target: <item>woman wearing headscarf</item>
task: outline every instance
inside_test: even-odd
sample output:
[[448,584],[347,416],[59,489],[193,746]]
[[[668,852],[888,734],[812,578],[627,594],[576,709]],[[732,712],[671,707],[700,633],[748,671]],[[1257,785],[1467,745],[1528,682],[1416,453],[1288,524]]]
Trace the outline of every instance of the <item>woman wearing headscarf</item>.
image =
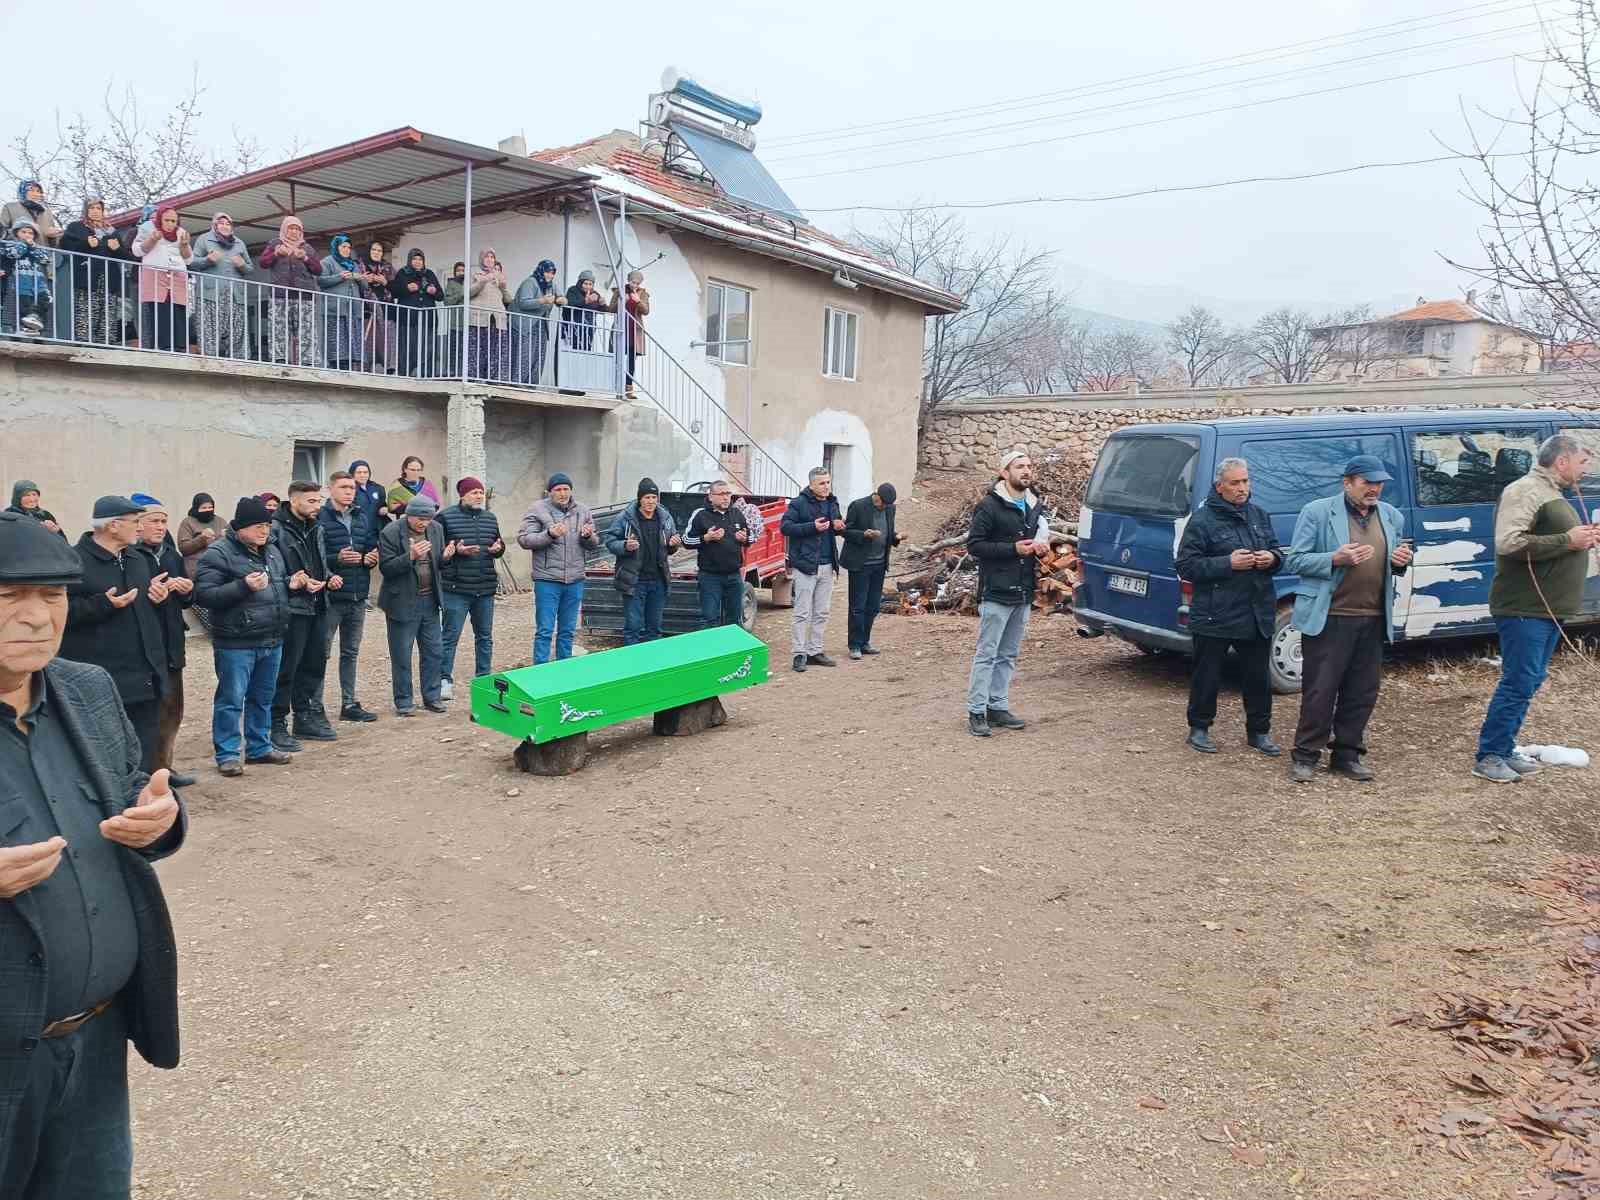
[[507,307],[512,298],[505,272],[492,248],[485,247],[479,254],[477,269],[473,273],[471,279],[468,342],[468,377],[481,380],[499,380],[503,378],[506,332],[505,328]]
[[139,289],[143,328],[153,331],[153,349],[188,353],[188,301],[187,264],[191,251],[189,235],[180,225],[176,208],[163,204],[157,210],[151,230],[136,238],[132,253],[140,260]]
[[303,224],[298,217],[287,215],[281,220],[279,236],[268,242],[260,257],[260,266],[267,271],[272,285],[270,325],[271,357],[274,362],[310,367],[320,366],[315,305],[322,264],[305,238]]
[[440,502],[438,491],[423,475],[424,463],[418,456],[410,455],[403,460],[400,477],[388,490],[387,499],[390,516],[397,519],[409,499],[419,494],[429,497],[437,506]]
[[448,378],[460,377],[463,367],[465,308],[466,267],[464,261],[458,260],[453,265],[450,276],[445,282],[444,301],[445,310],[439,321],[439,335],[445,344],[442,351],[444,376]]
[[428,377],[433,374],[435,306],[441,301],[443,290],[437,277],[427,266],[425,256],[420,248],[412,248],[407,253],[405,265],[395,274],[391,288],[397,308],[398,327],[398,359],[400,370],[410,376]]
[[[635,270],[629,272],[626,278],[625,297],[627,348],[627,369],[625,395],[630,399],[635,398],[635,370],[637,357],[645,353],[646,339],[643,327],[643,318],[650,313],[650,296],[641,271]],[[608,307],[613,314],[619,310],[619,295],[614,288]]]
[[4,511],[37,520],[48,530],[66,538],[65,532],[60,526],[53,513],[43,507],[41,503],[41,492],[38,484],[31,480],[19,479],[13,485],[10,506]]
[[46,204],[43,188],[38,180],[28,179],[19,182],[16,191],[17,199],[0,207],[0,224],[7,230],[13,229],[19,221],[26,220],[31,221],[37,231],[40,244],[54,244],[63,231],[58,219]]
[[246,280],[253,269],[248,248],[235,234],[231,217],[224,211],[213,215],[209,230],[195,241],[188,268],[195,274],[195,302],[199,309],[199,339],[202,354],[244,359],[248,353],[247,289]]
[[370,243],[362,262],[365,283],[372,302],[368,306],[365,335],[369,362],[394,374],[398,363],[395,312],[391,306],[394,298],[390,287],[395,268],[385,259],[386,247],[380,240],[374,239]]
[[275,513],[279,507],[280,501],[276,494],[269,491],[265,491],[257,494],[256,499],[260,500],[266,507],[271,512]]
[[51,285],[52,273],[51,252],[39,244],[39,230],[32,220],[20,219],[0,243],[0,332],[19,332],[26,336],[39,336],[49,325],[53,295]]
[[216,515],[214,498],[204,492],[195,494],[188,511],[178,528],[176,539],[177,551],[183,556],[186,573],[193,579],[195,565],[202,553],[225,532],[226,525]]
[[566,303],[564,298],[554,285],[556,266],[552,260],[541,260],[534,272],[518,286],[513,305],[515,312],[513,334],[514,353],[517,360],[516,381],[536,386],[541,380],[549,337],[548,318],[554,307]]
[[354,506],[363,512],[375,530],[380,530],[390,521],[386,488],[372,478],[370,463],[362,458],[350,463],[349,471],[356,485]]
[[123,320],[120,292],[121,276],[120,262],[128,256],[121,234],[107,224],[104,202],[97,197],[84,201],[81,217],[67,225],[59,244],[60,250],[71,253],[73,335],[75,340],[104,345],[121,343]]
[[595,285],[595,276],[593,270],[583,270],[576,281],[567,291],[565,303],[567,307],[562,319],[563,340],[575,350],[590,351],[593,347],[595,312],[605,310],[607,306]]
[[367,294],[367,273],[354,257],[351,239],[347,234],[338,233],[330,240],[330,254],[322,259],[318,283],[324,294],[324,351],[326,364],[330,367],[346,371],[359,360],[364,298]]

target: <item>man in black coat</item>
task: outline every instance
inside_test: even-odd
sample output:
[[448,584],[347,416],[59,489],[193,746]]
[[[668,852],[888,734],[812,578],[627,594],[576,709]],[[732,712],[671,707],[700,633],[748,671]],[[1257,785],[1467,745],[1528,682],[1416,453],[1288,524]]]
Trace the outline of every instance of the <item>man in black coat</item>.
[[[343,578],[328,569],[324,534],[317,520],[322,501],[320,485],[307,481],[294,481],[274,517],[271,540],[281,553],[290,576],[290,624],[284,639],[272,717],[272,746],[292,754],[303,749],[301,740],[334,741],[338,735],[326,718],[322,700],[328,644],[324,629],[327,601],[325,588],[342,588]],[[294,728],[291,734],[287,720],[293,712]]]
[[848,649],[851,660],[881,653],[870,641],[873,624],[881,604],[883,583],[887,572],[891,551],[902,539],[895,529],[896,488],[886,481],[872,495],[852,501],[847,512],[843,532],[844,541],[839,564],[848,572]]
[[789,503],[779,525],[787,543],[787,564],[792,571],[793,601],[791,641],[793,671],[802,672],[809,666],[835,667],[837,663],[824,652],[824,636],[831,605],[831,597],[838,570],[838,537],[844,529],[843,513],[831,490],[831,470],[821,466],[810,469],[807,487]]
[[379,538],[381,584],[379,604],[386,617],[394,706],[399,717],[416,717],[416,704],[412,663],[414,648],[420,658],[423,705],[429,712],[442,713],[448,711],[440,695],[442,671],[442,630],[438,583],[444,564],[444,540],[435,520],[437,508],[431,498],[421,494],[408,501],[404,514],[384,529]]
[[1271,701],[1269,657],[1276,616],[1276,595],[1271,576],[1283,566],[1283,554],[1266,511],[1250,503],[1249,465],[1241,458],[1227,458],[1218,464],[1214,489],[1186,526],[1175,557],[1178,576],[1194,585],[1188,624],[1195,648],[1187,717],[1190,731],[1186,743],[1199,752],[1216,753],[1217,747],[1208,730],[1215,718],[1220,671],[1231,646],[1237,653],[1241,671],[1248,746],[1263,754],[1276,757],[1282,750],[1270,737]]
[[125,496],[105,496],[94,502],[92,531],[84,533],[75,547],[82,564],[81,577],[68,588],[68,622],[61,649],[62,657],[103,667],[113,678],[143,750],[142,769],[149,773],[157,766],[160,706],[168,675],[167,656],[157,606],[167,601],[168,587],[165,573],[152,572],[149,557],[131,549],[138,540],[137,519],[143,510]]
[[156,765],[169,769],[171,786],[184,787],[198,782],[192,774],[177,771],[173,764],[176,740],[184,709],[183,675],[186,664],[186,626],[183,613],[193,604],[193,582],[186,572],[183,558],[169,532],[169,514],[158,498],[136,492],[131,499],[143,509],[138,525],[136,549],[150,559],[152,577],[165,576],[169,596],[158,608],[167,667],[166,684],[159,711]]
[[494,602],[498,584],[497,561],[506,550],[495,513],[487,509],[487,488],[477,477],[466,476],[457,481],[458,503],[440,511],[435,519],[444,542],[440,595],[443,627],[441,699],[452,700],[456,648],[469,616],[474,632],[474,678],[492,672]]
[[372,568],[377,567],[377,529],[373,523],[374,513],[356,503],[357,485],[351,472],[335,471],[329,481],[329,501],[316,516],[321,529],[326,568],[330,576],[339,575],[343,586],[328,590],[324,659],[331,654],[335,634],[339,639],[340,720],[351,722],[372,722],[378,717],[362,707],[356,695],[359,650],[362,644]]
[[64,541],[30,518],[0,512],[0,776],[9,788],[0,815],[0,1197],[128,1197],[132,1158],[126,1059],[129,1040],[152,1067],[173,1068],[179,1057],[176,946],[154,864],[182,845],[187,819],[163,769],[148,777],[140,768],[142,748],[123,710],[116,686],[103,668],[56,658],[70,610],[67,588],[79,580],[83,562]]

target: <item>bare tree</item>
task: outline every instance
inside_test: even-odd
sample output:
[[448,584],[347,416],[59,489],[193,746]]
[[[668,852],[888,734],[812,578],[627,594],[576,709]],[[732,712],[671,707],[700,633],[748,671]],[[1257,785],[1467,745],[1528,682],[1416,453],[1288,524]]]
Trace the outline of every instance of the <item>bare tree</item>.
[[1317,336],[1313,331],[1344,323],[1333,315],[1317,321],[1308,311],[1284,306],[1267,313],[1257,320],[1246,335],[1249,351],[1256,364],[1268,374],[1270,382],[1294,384],[1308,382],[1317,376],[1328,363],[1332,350],[1331,339]]
[[1236,348],[1238,335],[1226,327],[1221,318],[1202,305],[1194,305],[1168,326],[1166,347],[1177,359],[1189,389],[1219,384],[1219,374]]
[[961,297],[965,306],[957,313],[937,315],[926,323],[923,363],[924,369],[918,426],[919,436],[930,414],[951,398],[985,389],[1005,374],[1004,365],[1018,335],[1026,331],[1028,315],[1037,314],[1052,256],[997,236],[985,243],[977,242],[957,216],[916,209],[899,214],[877,231],[856,231],[856,237],[876,255],[919,279]]
[[1364,304],[1346,310],[1327,319],[1330,323],[1317,329],[1313,336],[1326,342],[1321,362],[1314,373],[1319,378],[1338,378],[1344,375],[1375,379],[1392,377],[1400,348],[1396,345],[1397,326],[1377,319],[1370,305]]
[[252,170],[260,163],[261,151],[257,141],[234,133],[231,145],[223,152],[205,145],[201,133],[203,89],[196,73],[186,94],[167,113],[151,116],[142,107],[131,85],[118,94],[114,83],[107,84],[99,114],[55,112],[51,129],[28,127],[11,139],[0,167],[12,180],[39,179],[52,203],[70,213],[90,197],[102,198],[111,212],[132,208]]
[[1468,192],[1484,212],[1479,262],[1450,262],[1489,283],[1506,314],[1519,314],[1518,324],[1550,339],[1543,358],[1552,367],[1563,365],[1586,392],[1600,394],[1600,371],[1593,363],[1600,342],[1600,192],[1592,181],[1595,154],[1600,154],[1600,80],[1596,65],[1600,47],[1600,17],[1595,0],[1572,0],[1567,17],[1544,24],[1546,49],[1535,78],[1520,89],[1519,110],[1506,116],[1483,113],[1466,117],[1468,147],[1462,151],[1478,161]]
[[1161,352],[1154,340],[1131,330],[1102,330],[1090,334],[1084,348],[1085,377],[1082,390],[1104,392],[1120,389],[1135,381],[1147,387],[1162,365]]

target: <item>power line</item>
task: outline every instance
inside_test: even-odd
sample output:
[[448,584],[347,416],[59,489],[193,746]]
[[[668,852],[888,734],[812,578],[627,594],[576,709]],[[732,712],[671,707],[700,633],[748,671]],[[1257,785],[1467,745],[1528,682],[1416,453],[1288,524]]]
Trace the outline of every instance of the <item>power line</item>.
[[1529,22],[1519,25],[1462,35],[1433,43],[1426,47],[1399,47],[1326,63],[1304,64],[1281,71],[1243,79],[1222,81],[1191,88],[993,125],[950,131],[838,149],[807,151],[799,154],[769,158],[768,163],[782,163],[821,157],[840,157],[911,144],[964,138],[980,134],[1054,123],[1097,113],[1139,107],[1203,93],[1301,77],[1395,56],[1437,53],[1459,45],[1539,28],[1539,22]]
[[1109,133],[1123,132],[1319,96],[1328,95],[1386,83],[1425,77],[1470,67],[1521,58],[1520,54],[1503,54],[1430,69],[1239,103],[1109,127],[996,146],[982,147],[943,154],[785,177],[785,182],[856,174],[1053,144]]
[[878,122],[856,124],[771,139],[766,143],[770,149],[818,140],[827,141],[931,123],[945,123],[949,120],[1041,105],[1063,99],[1126,89],[1142,82],[1164,81],[1168,77],[1183,78],[1227,69],[1231,66],[1250,66],[1308,52],[1311,48],[1335,49],[1341,46],[1426,31],[1451,24],[1538,7],[1537,3],[1516,2],[1506,8],[1507,0],[1486,0],[1482,3],[1330,35],[1186,65],[1105,80],[1072,88]]

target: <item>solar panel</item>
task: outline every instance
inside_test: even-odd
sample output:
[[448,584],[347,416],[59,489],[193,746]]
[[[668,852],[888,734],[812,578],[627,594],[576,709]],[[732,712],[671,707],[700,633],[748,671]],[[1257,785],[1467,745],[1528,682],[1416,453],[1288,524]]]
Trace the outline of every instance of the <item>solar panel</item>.
[[686,145],[716,182],[731,198],[801,221],[805,219],[803,214],[751,151],[728,141],[674,121],[668,126]]

